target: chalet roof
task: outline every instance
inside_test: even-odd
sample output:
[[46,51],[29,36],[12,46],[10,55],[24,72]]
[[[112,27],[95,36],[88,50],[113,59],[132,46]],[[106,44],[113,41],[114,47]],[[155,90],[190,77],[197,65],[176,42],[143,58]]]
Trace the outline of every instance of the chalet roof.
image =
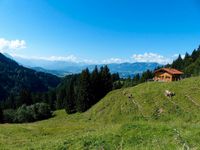
[[176,69],[172,68],[162,68],[157,70],[156,69],[155,74],[157,72],[164,71],[174,75],[179,75],[184,74],[184,73]]

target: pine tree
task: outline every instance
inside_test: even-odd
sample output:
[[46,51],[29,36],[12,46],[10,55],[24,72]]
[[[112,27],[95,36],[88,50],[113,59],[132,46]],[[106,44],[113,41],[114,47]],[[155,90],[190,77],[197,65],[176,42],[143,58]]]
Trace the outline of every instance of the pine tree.
[[96,104],[94,103],[98,102],[101,97],[99,90],[100,92],[100,85],[99,87],[100,83],[100,76],[97,66],[95,66],[95,68],[91,74],[91,93],[92,91],[91,98],[91,105]]
[[112,90],[112,85],[113,87],[112,82],[112,80],[111,75],[109,69],[107,65],[106,65],[102,68],[101,69],[101,73],[100,71],[101,75],[102,89],[101,88],[102,93],[102,97],[103,96],[108,93],[108,92]]
[[172,67],[180,70],[183,70],[184,68],[183,63],[184,65],[183,60],[183,58],[182,60],[180,53],[178,57],[174,62],[173,60]]
[[185,68],[190,65],[193,61],[192,57],[186,52],[184,60],[184,68]]
[[148,80],[148,79],[152,79],[154,75],[152,71],[148,70],[145,72],[144,71],[141,77],[140,82],[144,82]]
[[195,49],[194,49],[191,55],[191,56],[194,62],[195,60],[196,62],[196,60],[199,56],[198,55],[198,51]]
[[90,82],[90,74],[88,68],[84,70],[83,70],[80,76],[80,79],[78,89],[78,93],[76,103],[77,111],[82,112],[86,111],[90,106],[91,94],[90,96],[91,91]]
[[197,55],[200,56],[200,44],[197,50]]
[[53,90],[49,92],[49,98],[48,98],[49,100],[49,104],[51,109],[54,110],[55,108],[56,97],[56,93],[55,90]]
[[67,89],[66,90],[66,96],[64,100],[65,106],[65,111],[69,114],[76,112],[75,111],[75,97],[74,88],[73,81],[71,80],[68,85]]
[[193,60],[194,63],[200,56],[200,45],[199,48],[196,50],[195,48],[194,50],[191,55],[191,56]]
[[64,100],[66,96],[66,93],[64,88],[61,88],[57,96],[56,103],[56,109],[60,109],[64,108]]
[[139,83],[140,79],[140,75],[138,74],[136,74],[133,79],[133,81],[135,85]]

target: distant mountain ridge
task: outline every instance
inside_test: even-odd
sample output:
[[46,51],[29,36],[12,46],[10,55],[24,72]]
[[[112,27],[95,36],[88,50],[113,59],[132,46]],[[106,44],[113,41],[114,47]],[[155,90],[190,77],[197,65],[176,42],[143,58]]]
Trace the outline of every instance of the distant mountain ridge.
[[43,92],[47,91],[51,88],[55,88],[60,82],[60,78],[58,78],[58,77],[48,73],[38,72],[34,70],[27,68],[23,67],[13,60],[7,57],[0,53],[0,101],[6,99],[8,95],[14,94],[13,95],[19,94],[19,93],[22,89],[26,89],[32,92]]
[[41,67],[32,67],[30,68],[39,72],[49,73],[55,75],[59,77],[62,77],[68,75],[73,74],[73,73],[61,70],[48,70]]
[[[88,70],[93,70],[96,65],[94,64],[76,63],[64,61],[54,61],[42,60],[26,59],[18,57],[14,57],[13,59],[15,60],[19,63],[27,67],[31,68],[35,70],[50,73],[59,76],[64,76],[70,74],[80,73],[83,69],[88,68],[90,69]],[[122,77],[126,78],[129,76],[133,76],[137,73],[141,74],[143,72],[147,70],[153,70],[159,66],[161,66],[160,64],[152,62],[140,62],[130,63],[126,62],[128,63],[115,63],[107,64],[111,72],[112,73],[116,73],[118,72],[121,78]],[[99,68],[105,64],[97,64],[98,68]]]

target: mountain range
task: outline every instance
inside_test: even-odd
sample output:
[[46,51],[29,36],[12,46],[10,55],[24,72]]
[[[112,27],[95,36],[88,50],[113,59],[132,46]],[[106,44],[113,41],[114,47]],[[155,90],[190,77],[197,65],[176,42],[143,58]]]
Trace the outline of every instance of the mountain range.
[[[20,64],[27,67],[35,70],[53,74],[61,77],[69,74],[73,74],[80,73],[83,69],[88,68],[90,69],[88,70],[93,70],[95,67],[96,65],[99,68],[106,64],[93,64],[79,63],[64,61],[54,61],[38,59],[27,59],[20,57],[12,57],[7,54],[7,56],[8,56],[16,61]],[[145,71],[149,69],[149,70],[153,70],[159,66],[161,66],[160,64],[152,62],[138,62],[132,63],[126,62],[128,63],[115,63],[107,64],[112,74],[113,73],[119,73],[120,77],[124,78],[131,77],[138,73],[140,74]]]

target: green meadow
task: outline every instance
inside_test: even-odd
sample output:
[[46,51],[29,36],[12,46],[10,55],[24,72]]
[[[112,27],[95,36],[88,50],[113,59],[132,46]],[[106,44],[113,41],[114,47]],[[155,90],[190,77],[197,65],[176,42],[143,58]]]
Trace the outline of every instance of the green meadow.
[[[171,83],[151,82],[144,83],[134,87],[112,91],[105,96],[102,100],[86,112],[82,114],[78,113],[71,115],[67,115],[64,110],[59,110],[54,112],[54,117],[47,120],[32,123],[20,124],[0,124],[0,149],[9,149],[13,150],[17,149],[21,150],[26,149],[41,149],[74,150],[78,149],[83,150],[113,150],[130,150],[134,149],[139,150],[170,149],[200,149],[200,94],[200,77],[194,77]],[[176,94],[172,97],[166,97],[164,94],[166,89]]]

